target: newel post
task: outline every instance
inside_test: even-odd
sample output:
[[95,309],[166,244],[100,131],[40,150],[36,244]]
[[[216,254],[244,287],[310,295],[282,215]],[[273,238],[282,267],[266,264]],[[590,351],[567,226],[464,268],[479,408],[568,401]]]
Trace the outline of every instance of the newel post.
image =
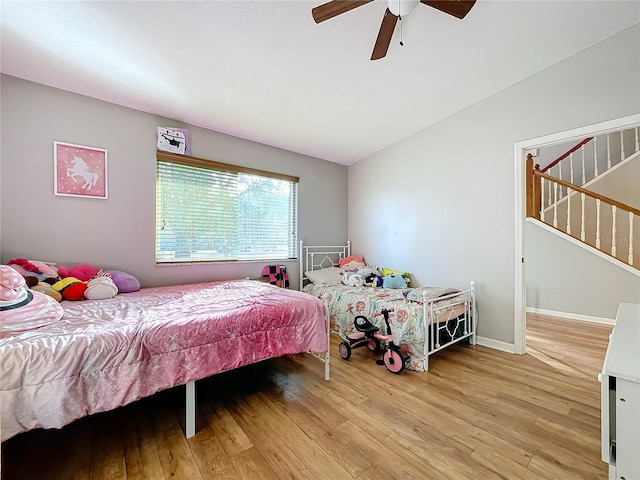
[[542,207],[542,177],[535,176],[535,172],[540,172],[540,167],[537,163],[534,168],[533,181],[533,217],[540,220],[540,216]]
[[528,154],[526,160],[526,216],[538,219],[540,218],[541,203],[542,200],[541,183],[540,179],[535,176],[534,171],[539,169],[539,165],[534,165],[533,155]]

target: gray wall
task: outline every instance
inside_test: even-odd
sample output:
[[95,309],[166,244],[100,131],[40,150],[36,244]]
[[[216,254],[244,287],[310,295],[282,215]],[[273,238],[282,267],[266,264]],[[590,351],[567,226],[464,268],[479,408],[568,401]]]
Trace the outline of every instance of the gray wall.
[[610,262],[575,245],[544,228],[534,221],[528,220],[525,227],[526,238],[527,278],[527,307],[602,318],[615,319],[620,302],[640,303],[640,277],[615,265]]
[[[15,257],[54,261],[62,265],[86,263],[99,267],[125,270],[137,276],[145,286],[176,284],[259,275],[265,262],[246,262],[183,266],[155,266],[155,210],[156,126],[187,126],[191,141],[191,154],[197,157],[277,172],[300,177],[299,192],[299,237],[306,242],[325,244],[343,243],[347,237],[347,167],[181,123],[142,112],[3,75],[1,79],[1,126],[0,255],[3,262]],[[109,200],[53,196],[53,140],[108,149]],[[297,282],[297,261],[285,262],[295,286]]]
[[630,115],[640,111],[640,58],[640,25],[625,31],[407,138],[351,166],[349,170],[349,234],[355,252],[378,264],[412,272],[418,285],[439,285],[465,287],[470,279],[478,283],[479,335],[510,344],[514,343],[514,234],[515,228],[514,143]]

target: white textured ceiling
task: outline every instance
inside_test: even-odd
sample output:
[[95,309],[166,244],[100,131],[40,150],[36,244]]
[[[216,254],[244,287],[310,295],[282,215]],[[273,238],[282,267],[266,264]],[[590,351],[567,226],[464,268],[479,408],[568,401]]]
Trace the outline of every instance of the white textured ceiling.
[[398,26],[386,57],[376,61],[369,60],[387,2],[378,0],[316,25],[310,10],[325,1],[129,1],[38,2],[1,0],[1,71],[7,74],[330,161],[348,165],[640,22],[640,1],[479,1],[463,21],[421,4],[402,21],[404,46],[400,46]]

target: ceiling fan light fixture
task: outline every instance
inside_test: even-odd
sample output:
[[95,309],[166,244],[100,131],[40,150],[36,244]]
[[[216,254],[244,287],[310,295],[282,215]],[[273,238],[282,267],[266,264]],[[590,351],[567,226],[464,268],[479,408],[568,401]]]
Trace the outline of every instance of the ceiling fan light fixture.
[[411,13],[420,2],[419,0],[388,0],[388,7],[391,13],[399,17],[403,17]]
[[[380,59],[386,56],[397,22],[410,13],[420,3],[462,20],[467,15],[477,0],[388,0],[388,6],[385,11],[370,60]],[[315,22],[319,23],[374,1],[375,0],[329,0],[329,1],[312,9],[312,15]],[[402,23],[400,23],[400,45],[403,45],[402,38]]]

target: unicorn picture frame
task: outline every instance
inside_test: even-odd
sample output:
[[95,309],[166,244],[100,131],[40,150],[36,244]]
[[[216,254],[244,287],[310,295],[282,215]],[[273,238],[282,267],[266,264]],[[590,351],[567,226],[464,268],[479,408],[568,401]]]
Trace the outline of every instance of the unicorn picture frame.
[[104,199],[108,199],[108,172],[107,165],[108,159],[107,150],[103,149],[54,141],[54,195]]

